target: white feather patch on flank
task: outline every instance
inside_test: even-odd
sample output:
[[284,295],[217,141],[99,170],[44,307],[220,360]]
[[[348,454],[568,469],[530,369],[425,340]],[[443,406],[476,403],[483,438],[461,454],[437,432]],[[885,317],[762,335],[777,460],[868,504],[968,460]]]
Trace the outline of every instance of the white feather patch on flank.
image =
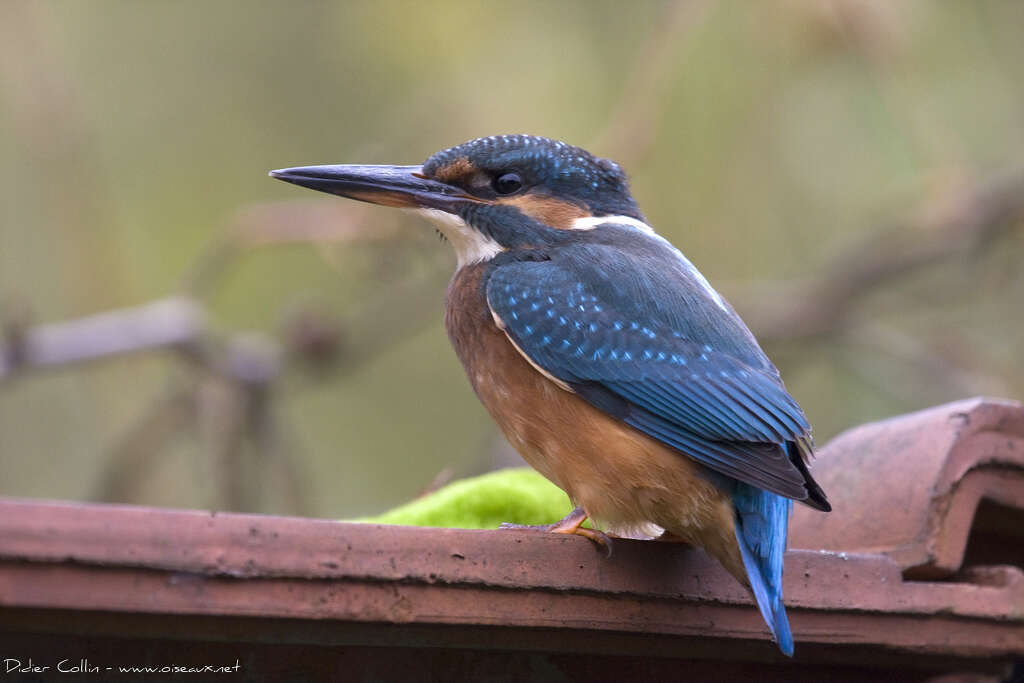
[[575,219],[570,229],[577,230],[591,230],[601,225],[609,224],[620,225],[627,225],[652,235],[656,234],[654,230],[646,223],[638,219],[629,216],[619,215],[613,215],[609,216],[587,216]]
[[584,217],[577,219],[573,224],[572,229],[581,230],[591,230],[602,225],[624,225],[632,227],[661,242],[675,254],[686,271],[716,304],[724,311],[729,311],[728,307],[722,296],[717,292],[699,270],[673,245],[663,237],[655,232],[651,226],[635,218],[627,216],[604,216],[600,217]]
[[456,253],[458,268],[491,259],[506,249],[492,238],[481,233],[470,226],[459,217],[453,214],[437,209],[415,209],[415,211],[433,223],[452,245]]

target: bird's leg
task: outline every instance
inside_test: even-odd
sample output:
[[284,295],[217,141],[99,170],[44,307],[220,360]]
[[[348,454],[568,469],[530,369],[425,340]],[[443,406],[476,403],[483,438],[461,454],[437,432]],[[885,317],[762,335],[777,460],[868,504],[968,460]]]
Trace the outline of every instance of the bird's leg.
[[564,534],[574,534],[584,536],[603,548],[609,558],[612,553],[612,541],[609,535],[601,531],[582,527],[583,522],[589,517],[582,507],[577,507],[560,521],[547,525],[522,525],[511,523],[501,523],[500,529],[509,529],[532,530]]

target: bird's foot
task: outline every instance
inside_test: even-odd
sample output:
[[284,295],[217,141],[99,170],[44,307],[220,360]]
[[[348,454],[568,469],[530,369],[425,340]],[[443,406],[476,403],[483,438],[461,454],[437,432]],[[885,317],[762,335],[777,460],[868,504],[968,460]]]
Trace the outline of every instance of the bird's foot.
[[510,523],[502,523],[499,528],[506,529],[532,530],[553,533],[580,535],[589,539],[602,548],[609,558],[612,554],[612,540],[609,535],[599,530],[587,528],[581,526],[588,516],[581,506],[575,509],[566,517],[559,521],[548,525],[522,525]]

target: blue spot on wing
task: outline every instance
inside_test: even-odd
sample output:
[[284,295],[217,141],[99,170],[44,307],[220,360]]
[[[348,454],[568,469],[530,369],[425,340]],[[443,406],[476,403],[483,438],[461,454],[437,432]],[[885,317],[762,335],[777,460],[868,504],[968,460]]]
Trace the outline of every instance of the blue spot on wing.
[[[696,313],[713,332],[692,326],[681,330],[668,326],[673,316],[656,316],[631,302],[621,303],[607,288],[580,281],[587,275],[556,261],[506,263],[493,269],[487,285],[488,303],[518,346],[536,365],[573,387],[586,401],[723,474],[787,497],[805,499],[804,479],[787,457],[786,442],[805,437],[810,429],[801,409],[785,390],[769,362],[743,327],[750,348],[743,347],[739,354],[730,352],[744,341],[724,337],[721,325],[715,328],[715,316],[733,316],[709,301],[709,307]],[[515,299],[504,294],[506,287],[523,295]],[[561,343],[541,342],[557,336]],[[662,278],[661,289],[673,286]]]

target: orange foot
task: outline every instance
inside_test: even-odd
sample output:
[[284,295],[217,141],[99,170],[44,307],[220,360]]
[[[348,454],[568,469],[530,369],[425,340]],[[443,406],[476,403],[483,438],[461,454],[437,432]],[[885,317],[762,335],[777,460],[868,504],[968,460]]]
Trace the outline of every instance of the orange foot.
[[500,524],[500,529],[509,529],[532,530],[565,534],[574,534],[584,536],[603,548],[608,558],[612,555],[612,538],[607,534],[598,530],[586,528],[581,526],[588,516],[582,507],[577,507],[563,519],[550,525],[522,525],[510,523],[504,523]]

